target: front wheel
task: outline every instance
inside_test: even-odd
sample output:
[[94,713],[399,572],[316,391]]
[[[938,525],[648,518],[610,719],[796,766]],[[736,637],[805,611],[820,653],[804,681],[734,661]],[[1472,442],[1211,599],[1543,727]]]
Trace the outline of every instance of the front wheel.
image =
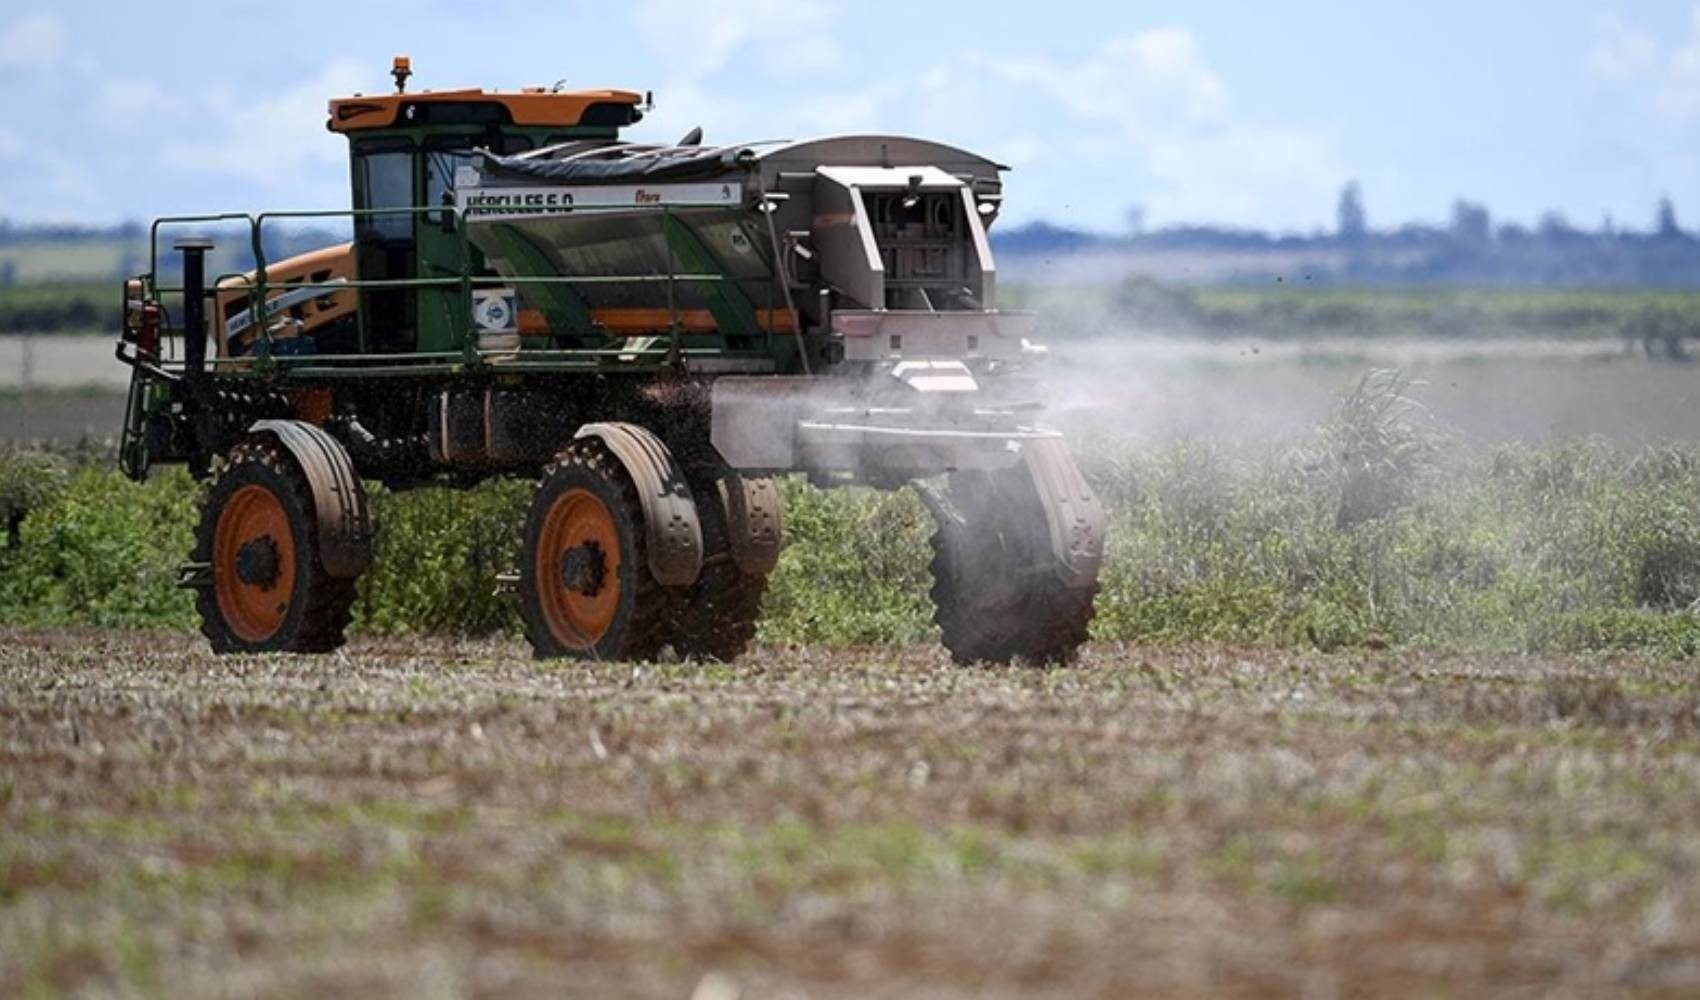
[[563,450],[545,471],[526,521],[520,572],[521,611],[527,638],[539,658],[566,657],[601,660],[644,660],[654,658],[667,640],[666,614],[670,596],[656,581],[648,565],[641,501],[627,471],[599,441],[579,439]]
[[289,452],[268,435],[247,438],[230,449],[203,506],[192,561],[210,567],[210,584],[198,589],[197,604],[203,631],[216,653],[280,651],[306,653],[327,652],[342,646],[355,597],[355,580],[329,576],[318,553],[316,516],[308,480]]
[[1096,571],[1083,580],[1065,581],[1051,552],[1044,505],[1025,467],[997,473],[955,473],[944,487],[921,486],[921,496],[935,517],[936,529],[932,539],[932,597],[942,642],[958,663],[1007,663],[1018,660],[1043,666],[1071,661],[1086,638],[1097,589]]

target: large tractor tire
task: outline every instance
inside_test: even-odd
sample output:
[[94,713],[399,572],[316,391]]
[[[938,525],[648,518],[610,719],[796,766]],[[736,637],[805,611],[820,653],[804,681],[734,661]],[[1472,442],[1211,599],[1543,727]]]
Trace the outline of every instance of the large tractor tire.
[[538,658],[568,657],[597,660],[653,660],[668,638],[668,612],[674,596],[657,582],[649,566],[642,502],[628,472],[601,441],[580,438],[563,450],[546,470],[526,520],[520,570],[521,611],[527,638]]
[[[702,528],[704,556],[701,574],[682,599],[674,615],[671,631],[674,650],[682,659],[731,662],[743,654],[755,637],[772,562],[740,556],[732,540],[732,531],[749,531],[747,518],[738,518],[731,491],[744,489],[737,476],[728,475],[694,490]],[[766,483],[774,507],[771,511],[774,555],[777,555],[779,514],[777,493]]]
[[271,435],[257,433],[231,448],[204,502],[191,560],[209,569],[210,581],[197,588],[197,606],[204,633],[216,653],[283,652],[316,653],[332,651],[342,645],[355,597],[355,577],[334,577],[326,571],[319,546],[317,514],[308,478],[292,453]]
[[1023,466],[997,473],[967,472],[951,474],[945,487],[922,485],[921,496],[935,517],[931,594],[942,641],[957,662],[964,664],[1024,662],[1045,665],[1070,662],[1086,638],[1098,585],[1095,564],[1082,580],[1059,571],[1051,546],[1046,510],[1032,477]]

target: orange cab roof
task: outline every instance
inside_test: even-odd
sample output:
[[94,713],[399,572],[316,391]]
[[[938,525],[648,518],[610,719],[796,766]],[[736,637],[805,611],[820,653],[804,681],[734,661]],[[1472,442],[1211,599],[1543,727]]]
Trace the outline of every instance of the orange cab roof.
[[489,103],[505,106],[514,125],[571,127],[580,124],[587,110],[596,105],[610,104],[636,106],[643,100],[642,95],[631,91],[607,89],[556,92],[540,88],[527,88],[518,92],[491,92],[473,88],[447,91],[429,91],[339,98],[330,100],[328,129],[343,132],[386,127],[396,124],[404,106],[441,103]]

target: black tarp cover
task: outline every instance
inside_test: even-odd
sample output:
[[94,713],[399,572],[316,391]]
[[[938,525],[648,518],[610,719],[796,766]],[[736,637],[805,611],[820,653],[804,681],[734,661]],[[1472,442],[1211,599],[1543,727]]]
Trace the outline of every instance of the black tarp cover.
[[756,155],[752,147],[657,146],[619,143],[587,148],[577,143],[525,155],[503,156],[484,150],[479,150],[480,170],[494,176],[521,177],[575,183],[609,183],[643,181],[684,181],[710,179],[722,176],[737,164],[747,162]]

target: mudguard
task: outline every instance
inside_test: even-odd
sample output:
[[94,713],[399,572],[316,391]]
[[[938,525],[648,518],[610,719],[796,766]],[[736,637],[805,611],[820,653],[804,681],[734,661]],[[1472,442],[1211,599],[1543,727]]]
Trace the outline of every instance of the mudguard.
[[694,582],[702,569],[703,547],[700,519],[686,479],[664,443],[651,431],[631,423],[589,423],[580,428],[574,438],[596,437],[618,458],[636,485],[644,513],[649,569],[662,586],[685,586]]
[[780,494],[771,478],[747,478],[729,471],[718,484],[725,512],[730,556],[739,570],[747,575],[766,576],[776,567],[782,543],[782,515]]
[[1080,473],[1065,442],[1059,439],[1026,442],[1022,448],[1023,460],[1045,510],[1053,556],[1056,561],[1059,580],[1069,587],[1086,587],[1095,582],[1102,563],[1106,525],[1106,516],[1102,505]]
[[314,504],[321,564],[331,577],[354,578],[369,568],[372,560],[372,535],[363,485],[345,448],[321,428],[298,420],[270,419],[254,422],[249,432],[271,434],[293,457],[308,481]]

